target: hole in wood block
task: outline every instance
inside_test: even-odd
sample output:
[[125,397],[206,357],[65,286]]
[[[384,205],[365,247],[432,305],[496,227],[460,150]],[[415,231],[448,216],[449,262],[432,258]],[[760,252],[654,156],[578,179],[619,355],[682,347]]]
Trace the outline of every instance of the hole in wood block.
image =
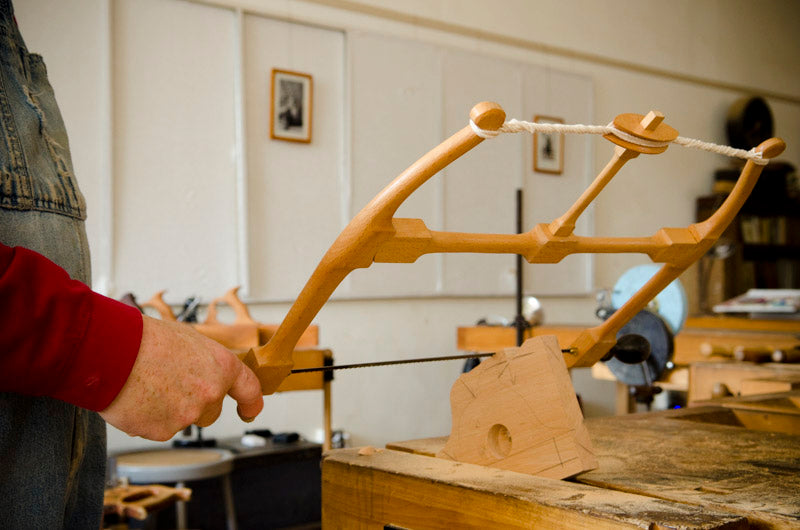
[[512,439],[509,431],[506,426],[499,424],[495,424],[490,429],[488,435],[488,446],[496,458],[504,458],[511,452]]

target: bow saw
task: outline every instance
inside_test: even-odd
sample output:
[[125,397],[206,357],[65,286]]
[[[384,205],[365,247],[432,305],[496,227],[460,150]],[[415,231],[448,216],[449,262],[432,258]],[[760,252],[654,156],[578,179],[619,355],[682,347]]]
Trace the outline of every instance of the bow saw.
[[[782,153],[786,144],[778,138],[768,139],[749,152],[680,138],[677,131],[665,123],[661,113],[651,111],[647,116],[624,114],[617,116],[612,125],[579,132],[601,133],[615,145],[611,160],[572,206],[560,217],[549,223],[539,224],[523,234],[487,234],[432,231],[419,219],[394,218],[395,212],[408,197],[432,176],[486,139],[503,132],[520,132],[512,126],[527,123],[513,120],[505,124],[505,111],[497,103],[481,102],[471,110],[469,124],[426,154],[398,176],[366,205],[342,231],[319,263],[275,333],[265,345],[244,354],[241,360],[257,374],[264,394],[272,394],[293,369],[292,353],[301,335],[344,278],[355,269],[368,267],[374,262],[411,263],[424,254],[455,252],[520,254],[530,263],[556,263],[573,253],[644,253],[654,262],[663,264],[659,271],[619,309],[600,325],[584,330],[563,353],[568,367],[592,366],[615,345],[617,332],[657,294],[710,249],[737,214],[755,185],[766,162]],[[748,159],[734,189],[714,214],[706,220],[683,228],[662,228],[650,237],[590,237],[574,235],[575,223],[579,217],[626,162],[642,154],[663,153],[672,142]],[[553,132],[578,132],[562,125]]]

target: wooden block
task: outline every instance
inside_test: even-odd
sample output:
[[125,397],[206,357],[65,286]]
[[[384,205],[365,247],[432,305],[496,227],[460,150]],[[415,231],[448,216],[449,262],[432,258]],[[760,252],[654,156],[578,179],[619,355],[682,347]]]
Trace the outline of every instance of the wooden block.
[[534,528],[613,529],[624,528],[747,529],[747,518],[721,511],[622,492],[589,487],[584,485],[391,450],[360,456],[356,448],[328,452],[322,463],[322,528],[385,528],[389,525],[402,528],[426,529],[477,528]]
[[529,339],[521,347],[502,350],[456,381],[451,390],[452,430],[447,443],[438,457],[553,478],[566,478],[596,467],[596,461],[560,347],[554,335]]

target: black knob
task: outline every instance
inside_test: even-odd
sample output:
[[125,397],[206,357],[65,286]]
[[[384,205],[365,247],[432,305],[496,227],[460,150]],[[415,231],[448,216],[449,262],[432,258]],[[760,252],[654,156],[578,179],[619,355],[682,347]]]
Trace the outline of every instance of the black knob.
[[610,356],[615,357],[622,362],[628,364],[638,364],[648,359],[651,354],[651,347],[649,342],[644,336],[637,334],[627,334],[622,336],[618,339],[616,344],[609,352]]

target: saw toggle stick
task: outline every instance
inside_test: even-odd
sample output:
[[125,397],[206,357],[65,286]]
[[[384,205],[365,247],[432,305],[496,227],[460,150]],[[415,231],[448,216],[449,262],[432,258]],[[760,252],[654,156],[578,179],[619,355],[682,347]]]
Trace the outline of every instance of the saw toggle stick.
[[424,254],[443,252],[502,253],[522,255],[529,263],[556,263],[568,255],[576,253],[642,253],[664,266],[645,285],[608,319],[598,326],[583,331],[564,354],[567,366],[590,366],[602,358],[615,343],[616,333],[659,292],[708,251],[734,218],[754,187],[763,167],[763,161],[776,157],[786,148],[784,142],[776,138],[767,139],[751,153],[733,190],[717,211],[708,220],[681,228],[663,228],[651,237],[586,237],[573,235],[577,219],[625,164],[640,154],[660,154],[678,138],[678,132],[663,122],[663,115],[654,111],[647,115],[623,114],[614,119],[613,127],[598,128],[615,146],[611,160],[573,205],[560,217],[548,224],[540,224],[523,234],[481,234],[430,231],[420,219],[393,218],[399,206],[429,178],[486,139],[504,131],[505,113],[497,103],[481,102],[470,111],[470,124],[437,146],[400,174],[362,209],[340,234],[320,262],[268,344],[245,353],[242,360],[257,374],[264,394],[272,394],[292,370],[292,352],[301,335],[343,279],[354,269],[368,267],[374,262],[411,263]]

